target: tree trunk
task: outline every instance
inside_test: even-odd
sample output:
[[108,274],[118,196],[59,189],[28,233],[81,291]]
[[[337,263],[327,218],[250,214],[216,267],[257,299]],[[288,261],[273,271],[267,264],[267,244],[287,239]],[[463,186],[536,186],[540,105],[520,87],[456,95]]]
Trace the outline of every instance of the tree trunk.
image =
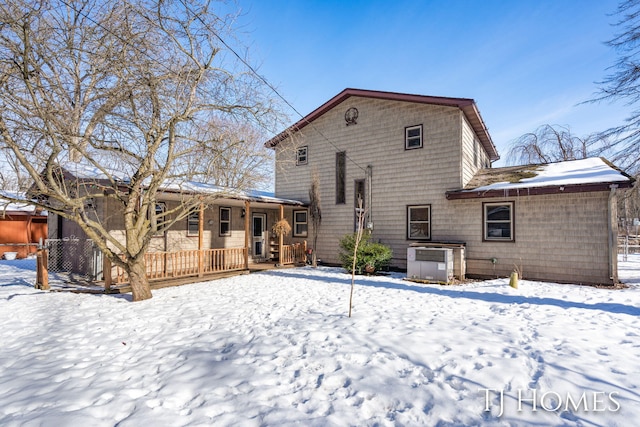
[[312,266],[313,268],[317,268],[317,256],[316,252],[317,244],[317,234],[316,227],[314,224],[314,240],[313,244],[312,261]]
[[148,280],[146,274],[144,255],[138,258],[131,259],[127,266],[129,270],[128,272],[130,285],[132,290],[133,301],[140,301],[152,298],[152,296]]

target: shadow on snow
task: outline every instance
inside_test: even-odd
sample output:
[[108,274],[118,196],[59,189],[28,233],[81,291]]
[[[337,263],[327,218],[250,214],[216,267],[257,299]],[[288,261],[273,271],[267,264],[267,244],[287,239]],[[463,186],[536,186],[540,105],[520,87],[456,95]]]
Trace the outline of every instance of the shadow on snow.
[[[617,303],[603,303],[589,304],[581,302],[562,300],[551,298],[531,297],[519,295],[508,295],[491,292],[477,292],[457,286],[455,291],[442,285],[414,285],[407,283],[399,283],[381,280],[371,280],[366,276],[356,276],[356,285],[416,292],[453,298],[464,298],[488,302],[492,302],[504,304],[530,304],[556,306],[566,309],[573,308],[603,311],[613,313],[626,314],[636,316],[640,316],[640,308]],[[336,277],[318,277],[312,273],[304,274],[290,270],[271,270],[260,274],[274,275],[286,278],[294,278],[324,282],[351,284],[350,276],[343,279]],[[575,285],[557,285],[561,286],[577,286]]]

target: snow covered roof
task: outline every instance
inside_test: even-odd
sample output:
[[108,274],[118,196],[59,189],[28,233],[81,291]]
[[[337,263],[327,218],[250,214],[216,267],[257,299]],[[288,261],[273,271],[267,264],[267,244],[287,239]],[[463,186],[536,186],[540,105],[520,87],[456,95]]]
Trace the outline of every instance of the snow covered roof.
[[[0,218],[5,214],[17,214],[15,213],[31,214],[36,213],[37,209],[35,206],[27,203],[20,203],[9,200],[7,198],[23,200],[27,200],[26,195],[22,193],[3,190],[0,193]],[[46,211],[41,214],[46,216]]]
[[124,171],[110,167],[102,166],[104,171],[95,166],[81,162],[68,162],[63,165],[64,170],[71,174],[75,177],[80,179],[97,180],[108,180],[112,179],[118,182],[126,183],[130,181],[130,176]]
[[237,189],[227,188],[211,184],[189,181],[181,183],[168,183],[161,186],[159,191],[172,192],[184,192],[197,194],[220,195],[221,197],[235,199],[252,201],[257,202],[282,204],[299,206],[303,206],[304,202],[296,200],[280,198],[275,197],[273,193],[255,190],[246,191]]
[[[160,186],[160,191],[168,193],[180,193],[199,194],[215,196],[226,198],[266,203],[272,203],[299,206],[304,206],[306,203],[296,200],[279,198],[275,197],[273,193],[255,190],[251,190],[247,191],[219,186],[217,185],[192,181],[174,181],[168,180]],[[131,181],[125,172],[113,170],[105,168],[108,175],[98,168],[93,166],[80,163],[70,165],[64,167],[65,172],[78,179],[85,180],[105,181],[112,178],[117,182],[125,185]]]
[[447,192],[447,199],[506,196],[511,195],[524,195],[547,194],[565,192],[606,191],[613,185],[623,188],[630,187],[635,180],[602,158],[596,157],[584,159],[537,165],[529,165],[488,169],[483,169],[478,172],[464,189]]

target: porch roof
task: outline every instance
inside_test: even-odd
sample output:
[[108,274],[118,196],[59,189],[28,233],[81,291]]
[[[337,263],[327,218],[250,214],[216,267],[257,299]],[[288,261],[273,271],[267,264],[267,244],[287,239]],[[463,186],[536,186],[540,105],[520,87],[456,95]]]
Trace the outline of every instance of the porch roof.
[[[188,194],[195,195],[200,194],[217,198],[246,201],[257,203],[286,205],[293,206],[306,206],[306,203],[296,200],[275,197],[273,193],[257,190],[244,190],[220,186],[212,184],[193,181],[171,180],[166,180],[159,188],[159,193],[174,194]],[[99,182],[105,185],[110,185],[110,177],[119,185],[125,186],[130,183],[130,179],[125,173],[109,169],[105,169],[110,175],[106,175],[104,171],[91,165],[87,165],[80,163],[75,163],[71,165],[65,165],[63,171],[67,178],[83,180],[93,182]]]
[[288,199],[275,197],[274,194],[266,191],[252,190],[247,191],[222,187],[211,184],[188,181],[183,183],[168,183],[160,187],[160,192],[169,193],[181,193],[210,195],[219,198],[246,201],[269,204],[274,204],[294,206],[306,206],[306,203],[298,200]]
[[602,157],[584,159],[545,164],[516,166],[499,168],[480,169],[464,189],[445,192],[447,199],[459,199],[513,196],[601,191],[608,191],[613,184],[620,188],[630,188],[635,180]]

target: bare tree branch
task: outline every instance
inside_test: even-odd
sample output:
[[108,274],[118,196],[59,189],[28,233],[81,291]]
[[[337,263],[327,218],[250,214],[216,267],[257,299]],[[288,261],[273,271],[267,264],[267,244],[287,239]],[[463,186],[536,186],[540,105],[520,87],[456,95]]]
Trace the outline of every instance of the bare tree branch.
[[[142,265],[151,237],[189,214],[203,200],[188,191],[181,195],[182,204],[160,219],[153,217],[159,194],[167,182],[177,185],[192,180],[245,189],[265,184],[272,153],[262,149],[262,131],[278,120],[278,110],[261,78],[253,73],[237,71],[242,67],[223,57],[220,35],[231,34],[228,17],[215,15],[210,1],[197,2],[154,0],[107,2],[96,0],[18,0],[0,4],[0,149],[16,174],[31,178],[23,181],[39,196],[34,203],[77,223],[114,264],[122,266],[129,274],[136,301],[151,296]],[[125,241],[121,241],[88,206],[89,199],[115,202],[125,225]]]
[[581,159],[589,157],[603,155],[610,147],[608,139],[596,134],[580,137],[573,135],[568,127],[548,124],[539,127],[533,132],[525,134],[513,141],[507,155],[507,162],[511,164],[530,164],[547,163]]

